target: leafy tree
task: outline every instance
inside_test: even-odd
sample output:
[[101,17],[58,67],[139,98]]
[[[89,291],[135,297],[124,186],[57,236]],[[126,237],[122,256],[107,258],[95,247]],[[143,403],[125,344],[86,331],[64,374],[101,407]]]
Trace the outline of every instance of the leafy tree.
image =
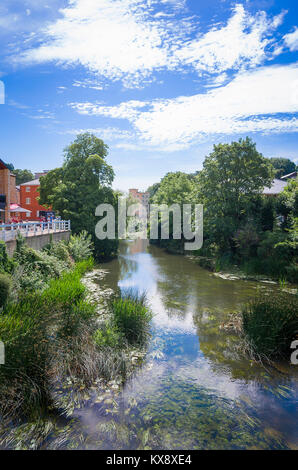
[[249,137],[230,144],[216,144],[212,153],[206,157],[203,167],[197,178],[197,197],[205,206],[205,218],[204,231],[208,233],[209,242],[214,242],[219,246],[221,251],[235,249],[233,237],[235,233],[241,226],[245,225],[252,199],[261,192],[264,187],[271,185],[273,178],[273,171],[271,163],[256,150],[256,146]]
[[151,200],[154,196],[158,190],[160,186],[160,183],[154,183],[154,184],[148,187],[147,191],[149,194],[150,195],[149,200]]
[[15,169],[14,168],[13,173],[16,177],[16,185],[19,185],[33,180],[34,179],[34,175],[30,170],[24,169],[26,170],[19,169]]
[[296,166],[294,162],[289,159],[285,158],[271,158],[270,161],[275,170],[275,176],[276,178],[280,178],[283,176],[293,172],[296,170]]
[[98,240],[95,236],[95,227],[98,220],[95,215],[95,208],[102,203],[107,203],[116,206],[116,195],[110,187],[114,178],[114,171],[107,163],[105,159],[108,154],[108,147],[102,140],[89,133],[85,133],[77,136],[76,140],[65,149],[63,166],[50,172],[40,179],[40,203],[51,205],[56,212],[64,219],[71,220],[73,233],[78,233],[85,230],[92,235],[95,248],[95,254],[99,257],[108,257],[116,253],[118,244],[116,240]]
[[40,177],[40,183],[39,194],[40,194],[38,199],[40,204],[46,207],[52,206],[55,199],[55,192],[58,187],[62,184],[63,170],[62,168],[57,168],[50,171],[45,175]]
[[287,228],[292,224],[292,219],[298,216],[298,179],[295,180],[290,180],[287,185],[284,189],[282,193],[278,196],[277,205],[277,212],[284,217],[284,222],[282,227]]
[[14,168],[14,165],[11,163],[5,163],[6,167],[11,171],[13,172]]
[[159,184],[159,188],[153,197],[152,200],[154,204],[165,204],[170,205],[175,203],[180,204],[186,203],[190,203],[194,193],[194,184],[187,174],[182,172],[175,172],[171,173],[167,173],[164,177]]

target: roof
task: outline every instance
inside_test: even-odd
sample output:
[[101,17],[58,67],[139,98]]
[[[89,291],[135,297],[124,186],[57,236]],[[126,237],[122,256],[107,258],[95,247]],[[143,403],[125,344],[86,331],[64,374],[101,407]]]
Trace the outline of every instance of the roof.
[[34,180],[24,183],[23,183],[19,186],[32,186],[34,185],[39,186],[40,184],[40,180],[38,179],[34,179]]
[[283,181],[278,179],[274,179],[273,182],[273,183],[269,189],[269,187],[265,187],[263,191],[263,194],[270,195],[275,195],[281,193],[287,185],[287,181]]
[[286,179],[293,178],[297,177],[297,171],[295,171],[291,173],[283,176],[281,178],[282,180]]
[[4,160],[0,159],[0,169],[8,169],[6,165],[3,161]]

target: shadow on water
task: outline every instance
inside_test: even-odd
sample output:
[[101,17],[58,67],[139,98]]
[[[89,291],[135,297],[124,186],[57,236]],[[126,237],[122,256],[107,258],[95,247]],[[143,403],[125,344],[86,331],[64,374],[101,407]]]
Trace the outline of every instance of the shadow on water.
[[[121,243],[120,257],[103,266],[108,272],[103,282],[106,287],[124,289],[131,288],[146,292],[154,314],[150,348],[142,365],[124,387],[120,394],[107,393],[99,404],[94,401],[74,414],[78,419],[76,425],[87,435],[84,448],[123,449],[285,449],[298,447],[297,418],[297,368],[286,364],[265,368],[250,361],[241,351],[239,335],[221,330],[220,325],[230,314],[239,310],[240,306],[255,294],[258,284],[253,282],[223,280],[202,269],[183,256],[169,254],[141,240]],[[276,287],[266,286],[263,291],[268,293]]]

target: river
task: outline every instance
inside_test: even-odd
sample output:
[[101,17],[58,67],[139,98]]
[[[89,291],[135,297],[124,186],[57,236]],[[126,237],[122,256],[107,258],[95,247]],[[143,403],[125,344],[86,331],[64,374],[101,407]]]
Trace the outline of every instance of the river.
[[242,351],[240,338],[236,333],[222,329],[221,325],[261,288],[266,296],[277,286],[247,281],[221,279],[201,268],[188,258],[180,255],[172,255],[141,240],[121,242],[119,258],[101,266],[108,272],[101,284],[114,290],[131,288],[146,292],[154,315],[152,323],[152,336],[146,358],[120,392],[113,394],[103,402],[90,401],[89,405],[75,412],[77,425],[88,438],[83,448],[104,449],[290,449],[298,448],[297,366],[286,364],[264,367],[249,360]]

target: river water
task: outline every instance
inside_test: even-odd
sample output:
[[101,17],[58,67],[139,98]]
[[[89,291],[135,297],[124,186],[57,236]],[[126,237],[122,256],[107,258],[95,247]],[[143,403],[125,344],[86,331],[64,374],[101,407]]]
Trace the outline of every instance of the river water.
[[277,286],[247,281],[222,279],[199,267],[188,258],[178,255],[171,255],[145,241],[123,241],[119,258],[103,265],[108,274],[102,282],[104,287],[125,289],[130,288],[146,291],[154,316],[152,323],[152,337],[146,358],[121,391],[110,395],[103,403],[93,402],[75,413],[77,424],[84,433],[86,442],[83,447],[99,449],[277,449],[298,448],[297,366],[286,364],[264,367],[249,360],[241,350],[241,340],[237,334],[221,328],[222,324],[261,288],[266,296]]

